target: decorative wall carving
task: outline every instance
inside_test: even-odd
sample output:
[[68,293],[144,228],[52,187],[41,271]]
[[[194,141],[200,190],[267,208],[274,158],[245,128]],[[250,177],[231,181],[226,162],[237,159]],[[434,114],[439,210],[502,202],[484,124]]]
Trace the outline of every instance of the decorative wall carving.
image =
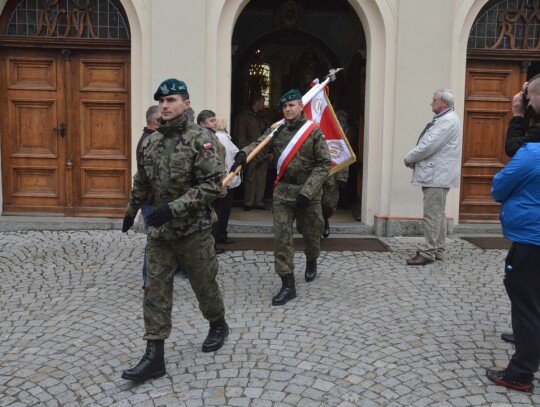
[[298,29],[301,23],[304,12],[302,6],[298,1],[292,0],[284,0],[277,7],[275,11],[274,18],[274,23],[278,29]]
[[[540,20],[540,2],[536,1],[522,0],[519,9],[508,9],[501,13],[498,18],[500,34],[496,42],[491,48],[500,48],[506,37],[508,40],[510,49],[540,49],[540,33],[534,28],[538,28]],[[533,41],[530,43],[529,38]]]
[[11,36],[63,38],[110,39],[129,39],[129,29],[113,0],[21,0],[9,18],[5,34]]
[[517,50],[535,50],[540,49],[540,0],[500,0],[493,2],[477,20],[473,26],[470,33],[468,45],[469,49],[494,49]]

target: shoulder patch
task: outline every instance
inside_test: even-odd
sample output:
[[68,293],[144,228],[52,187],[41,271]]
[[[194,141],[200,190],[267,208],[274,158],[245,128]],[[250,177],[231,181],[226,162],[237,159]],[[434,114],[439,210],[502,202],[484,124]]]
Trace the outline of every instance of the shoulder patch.
[[203,145],[203,149],[205,150],[209,150],[213,149],[213,145],[210,143],[204,143]]

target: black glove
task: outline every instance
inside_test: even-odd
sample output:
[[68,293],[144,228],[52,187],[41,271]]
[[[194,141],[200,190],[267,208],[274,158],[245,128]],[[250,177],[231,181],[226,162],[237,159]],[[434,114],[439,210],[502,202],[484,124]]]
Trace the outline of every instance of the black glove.
[[133,226],[135,218],[127,215],[126,214],[123,220],[122,231],[124,233],[125,233]]
[[310,204],[310,199],[305,196],[301,194],[300,193],[297,197],[296,202],[296,208],[300,210],[302,210],[308,208]]
[[159,227],[168,222],[174,218],[170,205],[166,203],[155,209],[148,215],[147,220],[147,225],[154,227]]
[[247,157],[245,152],[241,151],[240,151],[235,155],[234,160],[234,164],[230,167],[230,172],[234,172],[241,165],[244,169],[246,166],[246,159]]

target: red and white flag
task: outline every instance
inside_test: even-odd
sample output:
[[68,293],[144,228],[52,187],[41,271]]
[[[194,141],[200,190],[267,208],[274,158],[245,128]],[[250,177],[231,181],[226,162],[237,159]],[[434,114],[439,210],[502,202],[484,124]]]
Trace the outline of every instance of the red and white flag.
[[[348,166],[356,161],[356,157],[346,137],[333,109],[324,89],[321,89],[313,98],[311,101],[304,106],[304,111],[308,119],[317,123],[324,135],[329,148],[332,160],[332,169],[329,174],[333,174],[342,169]],[[318,78],[312,84],[312,86],[318,84]]]

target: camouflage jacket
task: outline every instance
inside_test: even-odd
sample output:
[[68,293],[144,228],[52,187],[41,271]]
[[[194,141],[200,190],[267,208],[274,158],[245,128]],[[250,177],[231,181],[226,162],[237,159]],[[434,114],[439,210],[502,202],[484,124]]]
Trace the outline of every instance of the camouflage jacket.
[[[296,200],[297,195],[301,194],[311,199],[320,199],[322,192],[322,186],[328,176],[332,163],[330,153],[325,139],[320,129],[316,127],[306,139],[287,167],[285,173],[274,190],[274,198],[290,201]],[[286,124],[285,128],[278,134],[273,136],[269,144],[263,149],[262,154],[273,153],[276,162],[291,140],[306,121],[306,117],[303,111],[298,118]],[[246,147],[242,150],[248,155],[273,129],[269,128],[260,138]]]
[[135,176],[126,211],[126,215],[134,217],[143,202],[153,202],[156,207],[170,202],[174,219],[158,228],[150,227],[147,234],[154,238],[167,240],[179,238],[210,227],[217,219],[210,203],[220,194],[223,177],[223,168],[214,139],[198,125],[187,120],[187,115],[183,114],[179,118],[163,124],[143,142],[141,158],[137,164],[138,170]]
[[246,109],[238,114],[234,127],[234,134],[238,147],[242,148],[257,140],[270,124],[270,122],[266,119],[262,113],[256,113],[250,109]]
[[[228,174],[228,168],[226,168],[225,162],[226,156],[226,152],[225,148],[221,143],[213,130],[203,127],[203,129],[209,134],[213,141],[216,146],[219,159],[222,164],[223,173],[223,177],[226,177]],[[227,186],[223,186],[220,194],[218,198],[222,198],[227,195]]]

